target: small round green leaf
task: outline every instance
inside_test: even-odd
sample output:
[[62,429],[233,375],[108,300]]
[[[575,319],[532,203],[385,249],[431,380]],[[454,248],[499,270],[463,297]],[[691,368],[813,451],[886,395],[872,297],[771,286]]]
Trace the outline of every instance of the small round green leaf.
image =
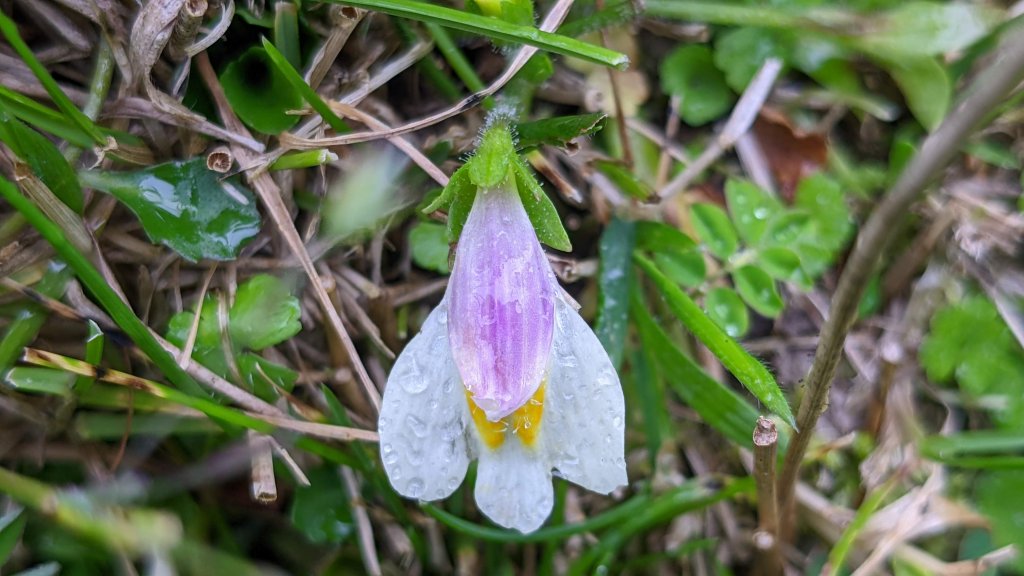
[[697,203],[692,206],[691,213],[693,217],[693,223],[700,238],[713,255],[724,261],[738,249],[739,241],[736,232],[726,212],[716,205],[704,203]]
[[704,257],[699,251],[691,249],[677,252],[657,252],[653,254],[653,260],[659,266],[663,273],[677,283],[690,287],[695,287],[704,282],[706,275],[706,268]]
[[410,231],[409,236],[413,261],[422,268],[444,274],[449,274],[449,246],[446,229],[444,225],[432,222],[417,222]]
[[778,291],[774,281],[763,269],[749,264],[738,269],[733,274],[736,288],[742,298],[750,307],[763,316],[771,318],[776,317],[783,311],[784,303]]
[[749,328],[749,316],[746,306],[736,292],[726,287],[720,287],[710,290],[705,299],[705,309],[709,317],[732,338],[741,338]]
[[757,261],[758,263],[772,278],[783,281],[795,281],[797,276],[800,271],[800,257],[792,250],[782,246],[773,246],[759,251]]
[[238,346],[258,350],[272,346],[290,338],[301,330],[300,318],[301,314],[300,302],[292,293],[286,283],[274,276],[261,273],[240,285],[236,293],[234,304],[230,311],[229,324],[232,342]]
[[679,116],[690,126],[699,126],[718,118],[730,110],[735,100],[735,96],[726,83],[723,73],[715,67],[711,51],[707,46],[696,44],[682,46],[673,51],[660,65],[662,89],[670,95],[680,98]]
[[226,97],[232,109],[240,119],[255,130],[267,134],[277,134],[289,129],[298,122],[299,116],[288,112],[302,108],[303,99],[269,58],[263,47],[252,47],[236,60],[229,63],[219,78]]
[[353,531],[353,523],[348,503],[349,499],[343,487],[335,466],[324,465],[306,472],[311,485],[297,487],[292,502],[290,517],[293,524],[314,544],[337,544],[347,539]]
[[768,223],[771,218],[782,210],[782,206],[778,199],[749,181],[734,179],[729,179],[726,183],[725,192],[730,214],[737,230],[744,241],[749,245],[756,244],[763,236]]

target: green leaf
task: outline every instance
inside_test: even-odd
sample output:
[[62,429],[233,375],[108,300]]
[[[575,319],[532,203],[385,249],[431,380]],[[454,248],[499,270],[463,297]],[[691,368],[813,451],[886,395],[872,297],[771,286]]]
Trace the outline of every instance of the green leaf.
[[54,144],[48,139],[0,109],[0,138],[20,160],[30,166],[34,174],[66,205],[78,214],[83,213],[84,205],[81,188],[74,170]]
[[749,245],[756,244],[763,236],[770,218],[784,209],[778,199],[749,181],[733,179],[729,179],[725,186],[725,191],[728,207],[737,231],[742,239]]
[[983,5],[960,2],[948,2],[914,1],[898,3],[897,7],[873,18],[868,26],[856,36],[850,38],[853,44],[862,50],[889,59],[895,59],[934,56],[961,50],[985,36],[992,27],[1002,19],[1002,12]]
[[706,279],[706,266],[703,254],[697,250],[691,249],[680,252],[654,252],[653,260],[665,274],[675,282],[688,287],[699,287]]
[[567,147],[579,138],[593,135],[600,131],[603,127],[606,115],[602,113],[590,113],[590,114],[562,116],[521,123],[515,126],[514,132],[517,136],[516,145],[521,150],[546,145],[561,147]]
[[225,95],[233,110],[241,120],[258,132],[275,135],[289,129],[298,122],[299,116],[288,112],[302,108],[303,98],[284,75],[262,47],[252,47],[227,66],[219,77]]
[[298,378],[299,374],[289,368],[270,361],[251,353],[243,353],[236,358],[237,365],[244,384],[248,390],[260,398],[270,403],[276,402],[280,396],[279,389],[291,393]]
[[629,63],[628,57],[618,52],[561,35],[544,32],[531,25],[514,24],[497,18],[474,14],[466,11],[414,0],[330,0],[331,3],[340,3],[417,21],[435,23],[450,28],[487,36],[494,39],[527,44],[555,53],[576,57],[600,64],[624,69]]
[[413,261],[422,268],[435,271],[441,274],[446,274],[450,273],[449,264],[449,247],[448,238],[445,226],[434,222],[417,222],[409,232],[409,240]]
[[83,184],[111,194],[135,212],[151,241],[163,243],[191,261],[203,259],[220,260],[233,260],[244,245],[259,232],[260,216],[253,193],[236,179],[221,181],[220,175],[207,169],[204,157],[182,162],[175,161],[132,172],[92,171],[81,172],[79,176]]
[[734,392],[707,374],[691,359],[682,353],[655,322],[638,298],[634,298],[632,310],[644,349],[650,351],[661,373],[672,390],[700,415],[704,422],[737,444],[746,445],[750,443],[750,436],[759,414],[756,409]]
[[301,330],[301,308],[299,300],[292,293],[288,285],[277,277],[260,273],[239,286],[229,314],[229,325],[232,342],[240,347],[259,350],[275,345],[292,337]]
[[661,251],[670,253],[675,252],[684,252],[697,248],[696,242],[677,228],[660,222],[650,221],[641,221],[636,223],[636,245],[638,249],[656,252]]
[[709,317],[732,338],[741,338],[749,328],[749,317],[747,307],[733,289],[722,287],[718,287],[710,290],[705,298],[705,309]]
[[[993,534],[997,543],[1004,544],[1013,544],[1019,549],[1024,546],[1024,518],[1021,513],[1024,508],[1024,491],[1020,490],[1024,482],[1024,470],[1009,470],[988,473],[981,480],[976,489],[980,509],[991,521]],[[1024,569],[1024,559],[1017,558],[1014,565],[1019,569]]]
[[635,237],[635,224],[614,217],[602,233],[599,246],[600,264],[598,279],[598,314],[594,330],[617,370],[621,363],[627,335],[629,318],[628,311],[632,277],[631,260]]
[[733,272],[733,277],[737,290],[742,298],[752,308],[764,317],[775,318],[780,314],[784,307],[784,303],[778,291],[774,280],[762,269],[753,265],[748,265],[739,268]]
[[659,270],[652,262],[638,253],[634,253],[634,260],[652,280],[665,298],[671,310],[680,320],[722,363],[736,378],[745,387],[769,409],[791,425],[795,424],[791,410],[786,399],[771,373],[759,362],[730,337],[694,303],[692,299]]
[[74,374],[50,368],[20,366],[10,369],[3,377],[4,383],[15,391],[26,393],[36,393],[66,397],[70,397]]
[[764,61],[769,58],[777,58],[784,62],[788,51],[781,43],[776,33],[766,29],[750,27],[743,27],[730,30],[718,35],[715,40],[714,63],[725,75],[725,80],[729,87],[737,93],[742,93]]
[[854,224],[839,183],[823,174],[815,174],[801,181],[796,191],[794,203],[796,207],[808,211],[815,225],[812,243],[833,251],[837,251],[845,247],[854,233]]
[[952,97],[952,82],[944,66],[936,58],[924,57],[912,58],[908,57],[897,60],[879,60],[899,87],[907,101],[907,105],[920,124],[930,132],[935,130],[943,120],[949,108]]
[[660,69],[662,87],[665,93],[680,98],[679,116],[690,126],[700,126],[718,118],[731,109],[736,97],[729,88],[721,71],[715,66],[710,49],[703,45],[691,44],[678,47],[663,60]]
[[803,280],[800,265],[800,258],[794,251],[782,246],[772,246],[758,251],[757,263],[768,275],[777,280],[799,283]]
[[267,57],[276,68],[281,77],[337,132],[347,132],[349,127],[321,98],[317,92],[310,87],[288,59],[267,39],[263,38],[262,42]]
[[713,204],[697,203],[690,207],[694,226],[698,235],[711,252],[722,261],[726,260],[737,250],[739,242],[736,232],[725,211]]
[[467,162],[470,180],[478,187],[488,189],[497,187],[505,181],[509,175],[510,165],[517,161],[518,156],[513,143],[512,136],[506,124],[497,123],[486,130],[472,158]]
[[557,211],[549,197],[545,193],[527,166],[517,158],[512,163],[515,185],[528,216],[541,242],[557,250],[568,252],[572,251],[572,246]]
[[593,165],[624,193],[629,196],[643,201],[653,197],[654,189],[622,162],[610,160],[596,160]]
[[349,500],[337,471],[337,466],[324,465],[305,471],[311,486],[296,486],[290,510],[290,520],[306,537],[312,544],[338,544],[346,540],[353,533],[353,523],[350,509],[348,504]]
[[0,565],[6,564],[21,538],[25,525],[27,517],[24,513],[24,509],[20,507],[14,507],[0,518]]

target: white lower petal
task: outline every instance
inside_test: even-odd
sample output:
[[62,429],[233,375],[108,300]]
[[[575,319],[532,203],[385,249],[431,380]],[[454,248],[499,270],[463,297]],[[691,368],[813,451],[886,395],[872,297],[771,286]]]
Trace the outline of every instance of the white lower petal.
[[542,449],[528,448],[513,437],[507,437],[505,442],[497,449],[481,448],[475,490],[475,500],[480,510],[494,522],[504,527],[527,533],[537,530],[544,522],[552,510],[554,501],[550,465]]
[[466,442],[466,426],[470,419],[464,392],[452,357],[447,334],[447,299],[428,316],[419,334],[412,339],[399,356],[389,376],[378,423],[381,454],[386,472],[393,487],[403,496],[425,500],[437,500],[449,496],[464,479],[469,460]]
[[569,302],[560,296],[556,303],[556,319],[551,366],[544,405],[542,428],[545,447],[552,466],[560,476],[590,490],[606,494],[627,483],[624,449],[625,412],[623,395],[618,376],[606,352],[592,330]]

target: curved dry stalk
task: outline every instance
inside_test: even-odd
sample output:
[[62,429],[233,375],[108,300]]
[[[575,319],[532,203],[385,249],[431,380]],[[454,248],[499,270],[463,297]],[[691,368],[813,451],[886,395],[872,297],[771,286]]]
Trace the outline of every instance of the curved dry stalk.
[[823,328],[811,369],[805,381],[806,393],[797,413],[797,431],[790,442],[779,484],[779,506],[784,523],[790,522],[796,484],[801,463],[820,416],[827,406],[830,388],[841,357],[846,336],[855,319],[858,306],[866,286],[882,254],[886,252],[910,207],[939,170],[949,162],[959,149],[967,136],[1024,77],[1024,28],[1018,27],[1009,32],[993,62],[972,84],[972,89],[935,132],[928,137],[858,235],[854,248],[840,278],[838,287],[833,297],[828,318]]

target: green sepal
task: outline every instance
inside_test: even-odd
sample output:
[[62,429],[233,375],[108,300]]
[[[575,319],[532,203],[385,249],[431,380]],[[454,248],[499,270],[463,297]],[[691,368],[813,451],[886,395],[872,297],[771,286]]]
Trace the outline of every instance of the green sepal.
[[467,188],[472,186],[469,175],[467,163],[455,171],[450,178],[448,183],[437,197],[428,205],[422,209],[422,213],[429,214],[439,210],[446,209],[450,207],[455,197],[461,189]]
[[544,192],[540,185],[522,161],[517,158],[512,164],[512,170],[514,174],[514,182],[524,207],[538,237],[541,242],[559,251],[568,252],[572,251],[572,246],[555,207],[550,199]]
[[474,156],[467,163],[470,180],[479,187],[487,189],[495,188],[504,182],[509,173],[509,166],[517,156],[512,136],[507,124],[496,124],[485,132]]

